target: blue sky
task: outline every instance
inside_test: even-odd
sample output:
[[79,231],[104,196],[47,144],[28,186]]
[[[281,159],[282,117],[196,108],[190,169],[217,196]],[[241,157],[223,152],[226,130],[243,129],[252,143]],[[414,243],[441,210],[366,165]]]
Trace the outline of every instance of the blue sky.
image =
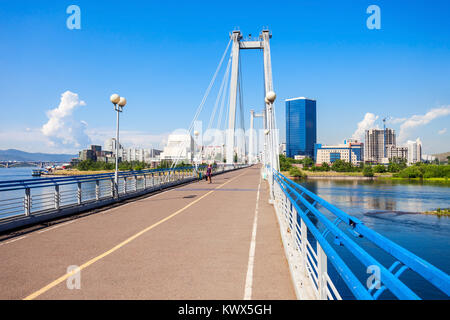
[[[127,97],[129,103],[121,117],[121,128],[124,141],[129,145],[160,147],[165,135],[178,128],[187,128],[200,102],[229,39],[229,32],[238,26],[244,35],[258,35],[263,26],[268,26],[273,34],[271,42],[274,88],[277,93],[277,121],[284,140],[284,99],[301,96],[317,99],[318,125],[318,143],[333,144],[352,136],[368,112],[379,118],[372,124],[381,126],[384,115],[393,118],[388,126],[402,132],[403,140],[421,138],[425,153],[450,152],[450,40],[449,1],[399,1],[359,0],[327,1],[323,0],[271,1],[242,1],[234,4],[223,1],[19,1],[0,0],[0,39],[2,46],[0,53],[0,90],[3,110],[0,121],[0,149],[16,148],[28,151],[73,152],[85,147],[86,140],[79,133],[86,133],[90,142],[100,143],[115,132],[115,115],[108,97],[115,92]],[[242,53],[243,86],[246,126],[250,109],[261,109],[263,91],[262,72],[262,56],[260,52],[246,51]],[[72,110],[63,127],[44,135],[41,130],[49,120],[49,110],[59,107],[62,94],[67,91],[74,92],[82,103]],[[81,30],[69,30],[66,26],[66,8],[73,3],[81,8]],[[368,30],[366,8],[373,3],[381,8],[381,30]],[[213,106],[216,90],[214,89],[200,118],[207,122]]]

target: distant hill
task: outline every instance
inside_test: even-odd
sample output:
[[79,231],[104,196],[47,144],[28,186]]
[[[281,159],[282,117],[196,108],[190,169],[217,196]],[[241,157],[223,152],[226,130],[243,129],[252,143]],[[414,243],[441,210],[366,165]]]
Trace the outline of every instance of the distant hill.
[[7,150],[0,150],[0,161],[33,161],[40,162],[38,161],[47,162],[69,162],[72,158],[77,157],[77,155],[61,154],[36,153],[30,153],[14,149],[9,149]]
[[433,156],[434,156],[442,162],[445,161],[447,161],[447,157],[450,156],[450,152],[444,152],[446,153],[433,154]]

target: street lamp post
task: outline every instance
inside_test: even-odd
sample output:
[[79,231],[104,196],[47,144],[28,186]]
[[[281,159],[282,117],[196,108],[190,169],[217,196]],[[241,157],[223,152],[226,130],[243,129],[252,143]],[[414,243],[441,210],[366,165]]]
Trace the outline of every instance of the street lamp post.
[[273,104],[276,98],[275,92],[269,91],[265,98],[266,106],[267,104],[266,112],[268,120],[267,127],[266,131],[269,155],[269,173],[268,177],[270,180],[270,197],[269,202],[273,204],[274,198],[274,178],[273,173],[274,169],[279,170],[278,161],[278,154],[277,150],[278,146],[276,133],[275,129],[275,125],[273,108]]
[[119,194],[118,183],[119,185],[118,178],[118,169],[119,147],[119,113],[123,111],[123,107],[125,106],[127,102],[125,98],[121,97],[117,94],[113,94],[110,98],[110,101],[113,103],[115,111],[117,112],[116,136],[115,165],[114,191],[114,198],[118,198]]
[[199,156],[197,150],[199,146],[198,145],[198,139],[199,133],[198,131],[194,131],[195,140],[194,147],[194,151],[195,167],[197,172],[198,170],[198,165],[199,161],[198,156]]

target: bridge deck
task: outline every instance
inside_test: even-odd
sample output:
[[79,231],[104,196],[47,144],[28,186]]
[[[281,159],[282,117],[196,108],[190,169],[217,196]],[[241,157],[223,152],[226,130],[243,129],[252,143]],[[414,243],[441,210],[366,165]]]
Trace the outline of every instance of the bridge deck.
[[[59,224],[0,242],[0,299],[20,299],[24,298],[49,299],[242,299],[251,292],[251,299],[296,299],[283,249],[274,209],[268,202],[268,185],[260,179],[260,168],[255,166],[213,177],[213,185],[204,181],[193,183],[98,213]],[[71,290],[67,289],[67,268],[73,264],[81,267],[81,290]],[[258,216],[256,232],[255,252],[252,277],[247,277],[257,195],[259,186]]]

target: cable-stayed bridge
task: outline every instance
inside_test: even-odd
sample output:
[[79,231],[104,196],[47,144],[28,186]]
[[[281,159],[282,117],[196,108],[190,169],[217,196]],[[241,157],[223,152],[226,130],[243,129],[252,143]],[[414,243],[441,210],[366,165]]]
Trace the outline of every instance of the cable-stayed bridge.
[[[198,163],[194,166],[178,167],[179,156],[170,168],[119,173],[117,191],[114,182],[114,174],[98,174],[85,176],[46,178],[0,182],[0,253],[2,260],[0,267],[0,298],[7,299],[369,299],[421,299],[421,285],[432,287],[444,300],[450,296],[450,280],[447,274],[364,225],[361,221],[349,215],[280,173],[275,105],[276,96],[272,80],[269,30],[263,30],[258,39],[244,40],[240,31],[233,31],[226,49],[188,129],[189,135],[194,134],[194,126],[201,113],[229,50],[231,51],[208,124],[225,124],[224,161],[214,164],[212,184],[201,178],[207,168]],[[240,50],[262,49],[264,68],[264,88],[261,113],[251,112],[251,130],[255,116],[263,119],[263,149],[260,155],[255,149],[255,133],[250,130],[248,146],[245,135],[237,134],[237,120],[244,130]]]

